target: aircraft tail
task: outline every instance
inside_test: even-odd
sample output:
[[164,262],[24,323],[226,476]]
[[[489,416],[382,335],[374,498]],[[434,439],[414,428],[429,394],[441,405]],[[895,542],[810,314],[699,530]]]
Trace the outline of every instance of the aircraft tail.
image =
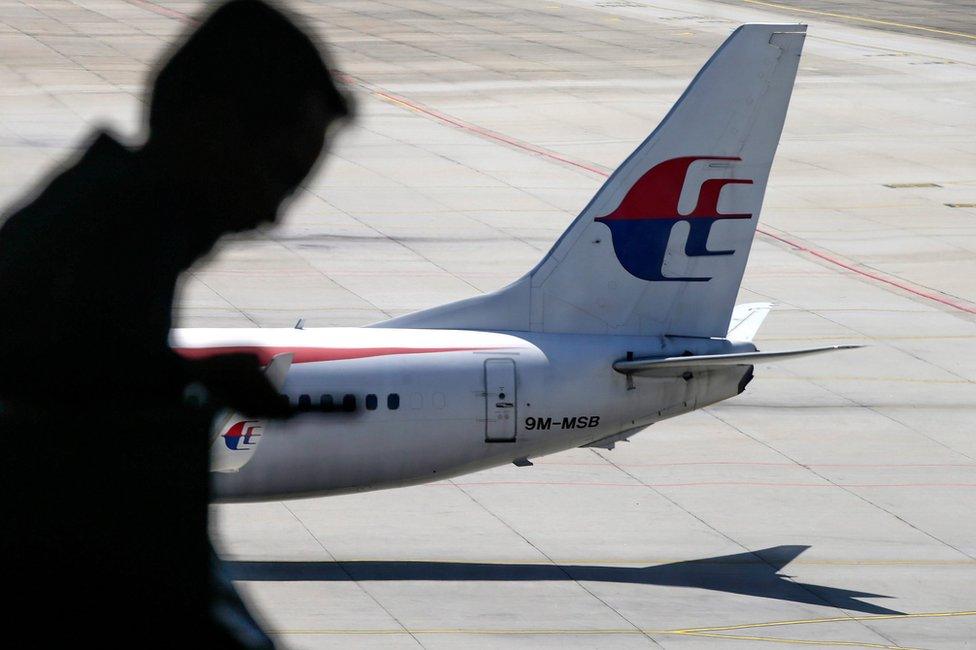
[[374,325],[381,327],[479,329],[579,333],[725,337],[758,221],[767,179],[783,126],[805,34],[805,25],[748,24],[738,28],[709,60],[661,123],[612,175],[540,263],[526,276],[497,292],[408,315]]

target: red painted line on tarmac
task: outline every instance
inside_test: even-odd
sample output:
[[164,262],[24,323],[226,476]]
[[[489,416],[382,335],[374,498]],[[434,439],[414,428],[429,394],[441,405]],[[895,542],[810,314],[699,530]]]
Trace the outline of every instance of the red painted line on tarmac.
[[[542,157],[575,167],[607,178],[611,173],[600,166],[576,160],[539,146],[513,138],[446,114],[404,97],[390,93],[349,75],[342,75],[346,79],[379,97],[404,106],[415,112],[432,118],[440,122],[485,138],[497,141]],[[856,274],[894,287],[919,297],[936,302],[966,313],[976,314],[976,308],[935,293],[911,286],[906,283],[849,264],[835,256],[776,234],[762,227],[757,227],[757,232],[831,264]]]
[[[457,118],[399,95],[391,93],[351,75],[335,71],[341,78],[362,88],[382,99],[404,106],[413,111],[445,124],[524,151],[605,177],[611,173],[601,166],[573,159],[546,148],[526,142]],[[807,246],[773,233],[757,226],[757,232],[838,267],[856,274],[899,289],[911,294],[966,313],[976,314],[976,308],[936,293],[916,288],[898,280],[856,267],[824,251]],[[192,24],[199,22],[193,17],[183,12],[162,6],[148,0],[124,0],[130,4],[169,18]]]
[[346,73],[340,73],[343,80],[361,87],[376,96],[394,103],[401,104],[413,111],[426,116],[453,127],[470,132],[482,137],[504,143],[510,146],[542,157],[560,162],[605,177],[609,176],[609,172],[600,166],[576,160],[558,153],[538,146],[462,120],[399,95],[386,91]]
[[976,307],[972,307],[931,292],[915,288],[897,280],[853,266],[825,252],[808,247],[760,228],[758,231],[765,235],[818,258],[845,269],[863,276],[895,287],[923,298],[940,303],[967,313],[976,314]]

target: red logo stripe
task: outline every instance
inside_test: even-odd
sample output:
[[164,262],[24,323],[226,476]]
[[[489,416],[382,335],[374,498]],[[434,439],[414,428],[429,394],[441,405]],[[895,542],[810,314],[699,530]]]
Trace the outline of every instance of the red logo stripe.
[[293,364],[345,360],[394,355],[466,351],[490,350],[499,348],[469,347],[426,348],[383,347],[367,348],[286,347],[238,345],[240,346],[187,347],[173,348],[177,353],[186,359],[201,359],[222,354],[241,353],[256,354],[263,365],[269,363],[273,357],[286,352],[294,355]]
[[657,164],[641,176],[628,191],[615,211],[595,220],[602,222],[624,220],[639,220],[660,219],[664,220],[713,219],[739,219],[750,218],[752,214],[722,214],[718,212],[717,205],[721,189],[728,184],[752,184],[753,180],[741,179],[715,178],[706,179],[701,183],[696,208],[685,216],[678,212],[678,204],[690,166],[697,161],[740,161],[740,157],[714,156],[689,156],[666,160]]

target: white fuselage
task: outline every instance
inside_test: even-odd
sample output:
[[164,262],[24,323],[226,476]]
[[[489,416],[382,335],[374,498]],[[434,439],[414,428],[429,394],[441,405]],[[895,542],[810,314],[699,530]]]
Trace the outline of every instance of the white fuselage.
[[173,344],[188,355],[244,350],[257,352],[265,360],[284,351],[296,355],[282,390],[294,404],[319,403],[324,397],[338,404],[349,394],[356,400],[355,412],[307,413],[281,422],[260,422],[261,445],[238,472],[214,474],[217,500],[255,500],[363,491],[428,482],[597,442],[738,394],[751,373],[749,367],[731,367],[697,373],[692,377],[628,378],[612,369],[611,364],[631,353],[639,357],[728,352],[744,346],[719,339],[405,329],[331,328],[327,329],[211,329],[174,330]]

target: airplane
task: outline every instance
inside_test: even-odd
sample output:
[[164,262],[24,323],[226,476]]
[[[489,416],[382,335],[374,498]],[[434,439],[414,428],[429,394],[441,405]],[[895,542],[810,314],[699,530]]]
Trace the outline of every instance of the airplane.
[[253,351],[266,365],[269,379],[303,414],[281,421],[259,421],[228,412],[215,428],[212,444],[213,498],[217,501],[259,501],[341,494],[420,484],[510,463],[529,467],[532,458],[578,447],[612,447],[650,425],[738,395],[752,379],[754,364],[855,347],[839,346],[760,353],[752,341],[771,306],[766,303],[734,305],[757,225],[768,176],[784,122],[807,26],[795,24],[748,24],[739,26],[707,62],[657,128],[621,164],[533,270],[501,290],[357,328],[175,329],[170,342],[180,354],[192,358],[228,352]]

